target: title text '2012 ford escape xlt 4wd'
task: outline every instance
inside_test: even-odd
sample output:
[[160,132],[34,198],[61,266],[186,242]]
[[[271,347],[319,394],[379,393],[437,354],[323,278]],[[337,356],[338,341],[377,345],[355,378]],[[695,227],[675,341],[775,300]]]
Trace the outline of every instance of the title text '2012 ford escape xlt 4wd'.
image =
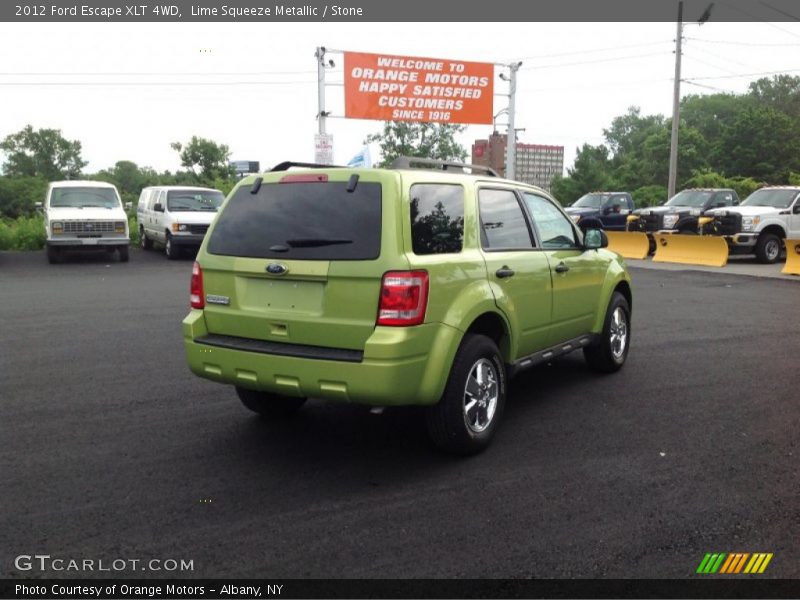
[[[293,413],[309,397],[378,406],[425,405],[430,438],[445,450],[466,454],[482,450],[492,438],[503,411],[510,374],[580,348],[591,366],[609,373],[622,367],[630,346],[631,285],[621,257],[605,249],[605,234],[596,229],[582,233],[551,197],[538,188],[494,176],[465,174],[460,164],[401,159],[390,169],[322,168],[290,171],[294,163],[281,163],[270,172],[242,180],[230,194],[201,246],[191,279],[191,311],[182,324],[189,365],[195,375],[234,385],[244,406],[265,416]],[[410,168],[416,161],[440,170]]]

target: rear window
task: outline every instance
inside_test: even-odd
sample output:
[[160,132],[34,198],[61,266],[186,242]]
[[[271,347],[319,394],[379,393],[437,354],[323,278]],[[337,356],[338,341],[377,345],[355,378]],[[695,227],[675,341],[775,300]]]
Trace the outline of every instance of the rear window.
[[418,255],[460,253],[463,245],[464,219],[464,192],[462,187],[457,185],[429,184],[414,184],[410,190],[411,205],[410,211],[413,252]]
[[229,201],[219,216],[206,249],[212,254],[260,258],[284,258],[314,260],[364,260],[377,258],[380,253],[381,219],[381,187],[379,183],[359,182],[353,192],[347,192],[348,182],[281,183],[262,184],[257,194],[251,194],[251,186],[242,186]]

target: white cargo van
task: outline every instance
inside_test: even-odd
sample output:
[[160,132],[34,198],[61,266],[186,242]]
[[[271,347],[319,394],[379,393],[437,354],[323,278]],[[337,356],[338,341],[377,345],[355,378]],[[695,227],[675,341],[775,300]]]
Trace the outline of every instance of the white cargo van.
[[53,182],[49,184],[44,204],[37,203],[37,207],[43,210],[47,255],[50,264],[62,261],[62,250],[85,249],[104,250],[109,253],[116,251],[121,262],[127,262],[129,258],[129,239],[128,220],[116,187],[110,183],[91,181],[75,181]]
[[178,258],[183,248],[190,247],[196,250],[202,242],[205,234],[208,229],[224,199],[224,195],[219,190],[201,187],[173,186],[155,186],[142,189],[137,208],[137,222],[141,247],[146,250],[151,249],[154,242],[162,245],[168,258],[173,259]]

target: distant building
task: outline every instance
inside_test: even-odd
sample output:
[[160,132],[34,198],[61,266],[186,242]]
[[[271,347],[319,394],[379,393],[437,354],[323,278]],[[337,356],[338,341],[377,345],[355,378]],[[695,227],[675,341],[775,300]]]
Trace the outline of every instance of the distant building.
[[[528,144],[517,142],[516,149],[516,173],[515,178],[519,181],[535,185],[549,191],[553,177],[562,174],[564,165],[564,147],[554,145]],[[472,163],[491,167],[503,176],[505,175],[505,167],[507,144],[507,138],[505,134],[494,133],[487,139],[475,140],[472,147]]]

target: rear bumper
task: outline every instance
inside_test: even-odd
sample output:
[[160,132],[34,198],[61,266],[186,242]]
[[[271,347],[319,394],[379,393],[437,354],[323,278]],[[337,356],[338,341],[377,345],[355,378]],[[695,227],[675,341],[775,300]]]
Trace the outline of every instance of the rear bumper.
[[241,339],[241,343],[215,344],[203,343],[223,336],[209,336],[202,310],[193,310],[183,321],[183,336],[189,367],[196,375],[215,381],[283,395],[311,397],[378,406],[405,405],[428,405],[436,403],[442,394],[462,332],[447,325],[434,323],[409,328],[377,327],[366,343],[360,360],[352,360],[354,350],[348,358],[332,359],[326,356],[327,349],[321,349],[317,357],[311,358],[295,355],[269,353],[270,342],[259,343]]

